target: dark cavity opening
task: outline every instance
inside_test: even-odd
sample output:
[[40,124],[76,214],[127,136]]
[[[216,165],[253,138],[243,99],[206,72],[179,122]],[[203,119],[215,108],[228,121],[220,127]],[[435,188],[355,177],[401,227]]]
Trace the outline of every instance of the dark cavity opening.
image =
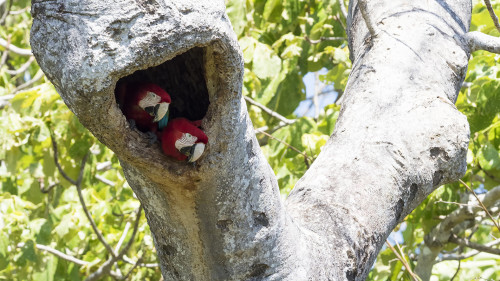
[[130,75],[120,79],[118,85],[124,82],[129,83],[136,82],[155,83],[167,91],[171,98],[169,120],[180,117],[184,117],[192,121],[201,120],[206,114],[209,104],[208,92],[204,75],[205,71],[204,66],[204,48],[199,47],[195,47],[157,66],[142,70],[137,71]]

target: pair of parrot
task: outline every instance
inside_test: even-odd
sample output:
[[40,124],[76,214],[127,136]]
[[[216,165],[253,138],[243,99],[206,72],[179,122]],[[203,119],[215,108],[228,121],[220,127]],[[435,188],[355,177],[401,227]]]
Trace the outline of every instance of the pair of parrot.
[[118,83],[116,90],[116,95],[117,101],[126,118],[140,130],[149,134],[152,134],[160,139],[163,153],[180,161],[196,162],[203,153],[209,137],[200,129],[201,121],[191,121],[185,118],[176,118],[169,121],[169,108],[171,101],[170,95],[158,85],[151,83]]

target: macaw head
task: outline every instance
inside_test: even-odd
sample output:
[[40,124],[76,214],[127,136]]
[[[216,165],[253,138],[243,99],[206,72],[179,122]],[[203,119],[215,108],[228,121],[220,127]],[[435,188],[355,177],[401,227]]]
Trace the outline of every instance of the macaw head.
[[169,106],[171,102],[170,95],[164,90],[160,87],[154,84],[145,84],[142,89],[144,93],[140,97],[138,103],[140,107],[154,118],[152,122],[159,122],[159,128],[161,129],[167,125],[168,121],[168,116]]
[[205,143],[201,142],[197,142],[198,138],[194,136],[189,133],[183,133],[181,138],[177,139],[175,143],[175,146],[178,151],[187,157],[188,162],[195,162],[203,153],[205,149]]

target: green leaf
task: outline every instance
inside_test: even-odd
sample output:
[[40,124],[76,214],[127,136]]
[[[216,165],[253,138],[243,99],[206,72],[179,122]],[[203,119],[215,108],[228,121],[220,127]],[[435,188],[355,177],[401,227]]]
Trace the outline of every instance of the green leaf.
[[245,63],[249,63],[252,62],[257,41],[252,37],[251,37],[246,36],[239,39],[239,43],[240,47],[242,50]]
[[49,255],[46,262],[44,267],[43,267],[41,272],[35,272],[33,275],[33,280],[42,281],[52,281],[54,280],[58,262],[58,260],[55,256],[51,255]]
[[269,46],[261,43],[257,43],[254,53],[253,64],[252,71],[261,79],[269,78],[275,76],[280,72],[281,68],[281,60],[273,51]]
[[36,262],[37,260],[37,256],[34,247],[34,242],[31,240],[27,240],[24,245],[21,249],[21,251],[22,255],[18,258],[17,262],[19,265],[23,265],[28,261],[32,262]]
[[229,17],[234,30],[237,36],[243,32],[245,25],[245,21],[241,20],[245,18],[246,12],[246,1],[238,0],[230,0],[226,2],[226,12],[228,16]]
[[[280,77],[285,75],[285,79],[282,80],[274,92],[274,95],[271,101],[267,105],[272,109],[282,115],[287,116],[293,113],[299,104],[301,100],[305,99],[305,86],[298,72],[295,71],[287,74],[285,73],[280,73]],[[279,79],[274,79],[277,81]]]
[[[0,260],[5,259],[8,253],[7,251],[9,243],[9,239],[7,235],[2,231],[0,231]],[[4,229],[5,226],[2,225],[2,229]],[[1,224],[1,220],[0,222]]]
[[30,90],[28,91],[24,91],[17,94],[12,98],[10,102],[12,106],[17,112],[21,112],[31,106],[32,106],[35,101],[39,96],[38,91],[34,90]]
[[281,19],[281,13],[283,8],[281,0],[268,0],[265,5],[263,14],[263,18],[269,22],[279,22]]
[[485,145],[481,146],[476,156],[479,163],[483,169],[489,171],[489,170],[493,170],[495,169],[500,170],[500,155],[499,151],[490,143],[488,141]]

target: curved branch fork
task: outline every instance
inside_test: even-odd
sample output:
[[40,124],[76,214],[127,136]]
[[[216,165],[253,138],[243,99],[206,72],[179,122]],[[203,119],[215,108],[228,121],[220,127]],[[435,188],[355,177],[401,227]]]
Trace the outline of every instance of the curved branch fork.
[[[354,64],[335,131],[320,155],[283,205],[281,201],[275,177],[260,150],[241,95],[243,63],[236,39],[224,10],[224,1],[92,0],[33,1],[32,9],[34,18],[31,43],[35,57],[66,103],[86,127],[118,156],[130,185],[143,205],[153,234],[164,278],[171,280],[364,280],[379,250],[392,229],[439,184],[457,179],[464,173],[468,138],[468,127],[465,117],[458,112],[453,104],[464,78],[468,54],[453,38],[466,32],[471,9],[469,1],[368,1],[367,12],[377,29],[377,36],[370,37],[355,0],[349,4],[349,43]],[[207,150],[195,165],[177,162],[163,155],[158,146],[150,146],[144,134],[130,128],[115,101],[114,90],[120,79],[129,80],[149,79],[165,87],[172,97],[172,105],[179,116],[203,117],[202,126],[209,138]]]

